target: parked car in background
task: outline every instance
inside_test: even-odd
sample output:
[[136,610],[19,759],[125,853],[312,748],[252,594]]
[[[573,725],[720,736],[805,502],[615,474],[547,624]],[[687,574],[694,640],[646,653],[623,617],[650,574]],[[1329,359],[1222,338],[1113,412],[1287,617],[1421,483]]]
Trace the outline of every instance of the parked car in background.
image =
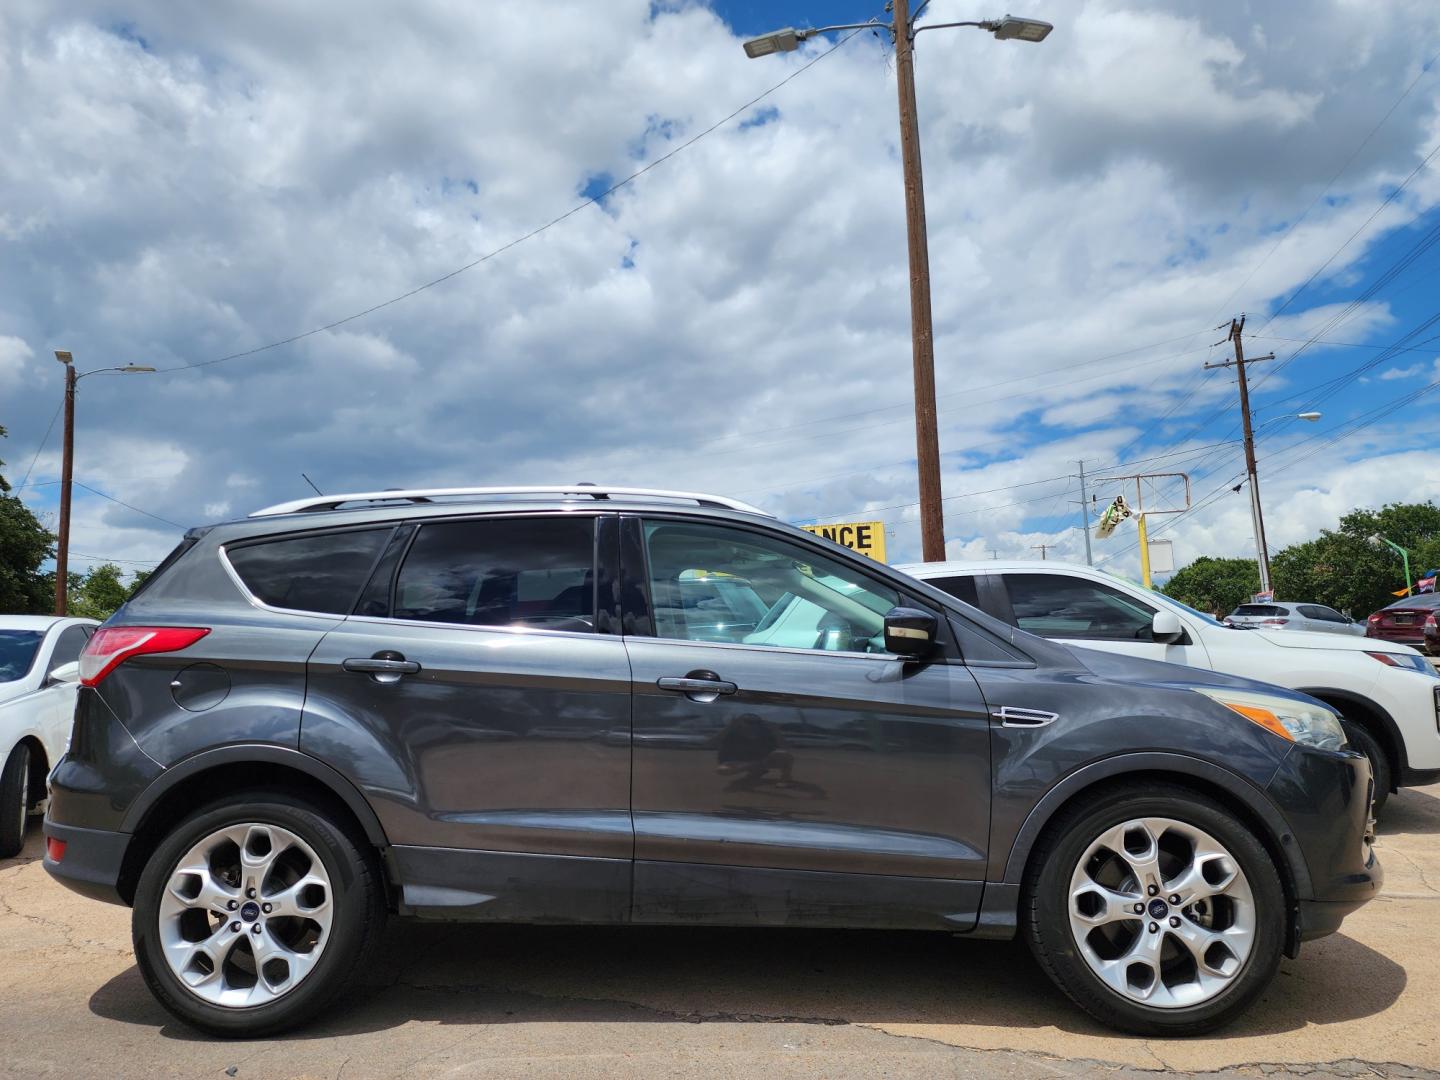
[[1228,625],[1244,628],[1261,627],[1271,629],[1302,630],[1313,632],[1346,634],[1354,636],[1365,636],[1365,626],[1334,609],[1323,605],[1307,603],[1271,602],[1240,605],[1222,621]]
[[1437,623],[1437,612],[1431,612],[1426,618],[1424,625],[1424,651],[1433,657],[1440,657],[1440,623]]
[[1376,778],[1376,813],[1394,788],[1440,781],[1440,677],[1422,655],[1405,645],[1328,633],[1322,634],[1279,628],[1235,629],[1164,595],[1090,567],[1048,561],[984,562],[923,563],[900,568],[1021,629],[1073,645],[1228,672],[1299,690],[1328,703],[1342,713],[1351,743],[1370,757]]
[[1251,680],[1067,647],[1024,633],[886,566],[731,500],[693,494],[596,487],[369,492],[315,497],[193,531],[86,647],[71,752],[52,773],[45,870],[77,892],[132,906],[133,946],[146,984],[171,1013],[208,1032],[254,1037],[311,1018],[364,970],[388,913],[449,921],[901,928],[1027,940],[1044,970],[1076,1003],[1107,1024],[1135,1033],[1197,1034],[1245,1012],[1304,941],[1330,934],[1381,886],[1370,827],[1371,769],[1323,702]]
[[[39,807],[45,795],[45,779],[51,767],[60,760],[68,743],[78,686],[74,666],[97,623],[93,620],[35,616],[0,615],[0,762],[0,858],[14,857],[21,850],[30,815]],[[71,671],[56,673],[71,664]]]
[[1440,610],[1440,593],[1424,593],[1400,599],[1372,614],[1367,619],[1365,633],[1368,638],[1420,647],[1426,644],[1425,626],[1428,618]]

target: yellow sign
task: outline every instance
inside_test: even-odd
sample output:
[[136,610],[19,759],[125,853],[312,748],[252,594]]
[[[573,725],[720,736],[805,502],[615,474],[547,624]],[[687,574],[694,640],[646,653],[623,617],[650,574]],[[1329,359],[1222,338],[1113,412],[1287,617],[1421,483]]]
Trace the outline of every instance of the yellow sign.
[[880,521],[820,524],[802,526],[806,531],[822,536],[878,561],[886,562],[885,525]]

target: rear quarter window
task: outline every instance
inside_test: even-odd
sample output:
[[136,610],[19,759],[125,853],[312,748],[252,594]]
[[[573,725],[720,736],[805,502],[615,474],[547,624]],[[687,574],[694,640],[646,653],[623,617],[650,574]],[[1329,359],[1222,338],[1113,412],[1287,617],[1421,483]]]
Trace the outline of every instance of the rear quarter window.
[[388,526],[382,528],[342,531],[276,539],[225,548],[225,555],[247,590],[261,602],[274,607],[329,614],[349,614],[393,529]]
[[926,583],[939,589],[957,599],[974,607],[980,608],[976,581],[973,576],[955,576],[926,578]]

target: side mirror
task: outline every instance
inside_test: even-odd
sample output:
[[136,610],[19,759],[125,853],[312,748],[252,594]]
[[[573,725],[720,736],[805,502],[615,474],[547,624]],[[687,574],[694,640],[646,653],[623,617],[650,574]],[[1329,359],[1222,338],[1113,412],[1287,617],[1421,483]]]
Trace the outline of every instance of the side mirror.
[[884,617],[884,644],[888,652],[904,657],[919,658],[933,651],[938,630],[937,618],[927,612],[912,608],[894,607]]
[[44,684],[48,686],[60,683],[79,683],[79,664],[77,660],[56,666],[48,674]]
[[1172,644],[1181,640],[1185,635],[1184,627],[1175,613],[1166,609],[1156,611],[1152,621],[1152,640],[1166,644]]

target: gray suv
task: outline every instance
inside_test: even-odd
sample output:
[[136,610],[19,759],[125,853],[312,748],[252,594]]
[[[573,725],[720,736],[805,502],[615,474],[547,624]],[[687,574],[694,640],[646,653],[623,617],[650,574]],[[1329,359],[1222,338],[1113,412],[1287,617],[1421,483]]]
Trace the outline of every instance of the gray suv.
[[1371,774],[1326,705],[1287,690],[1214,673],[1065,647],[1012,628],[927,585],[728,499],[674,492],[581,486],[376,492],[311,498],[189,533],[134,598],[95,634],[84,653],[71,748],[52,774],[44,867],[72,890],[132,907],[135,956],[153,994],[180,1019],[214,1034],[268,1035],[313,1016],[364,969],[388,915],[440,920],[931,929],[979,939],[1023,936],[1058,987],[1099,1020],[1126,1031],[1179,1034],[1207,1031],[1246,1009],[1303,941],[1332,933],[1382,882],[1370,841]]

